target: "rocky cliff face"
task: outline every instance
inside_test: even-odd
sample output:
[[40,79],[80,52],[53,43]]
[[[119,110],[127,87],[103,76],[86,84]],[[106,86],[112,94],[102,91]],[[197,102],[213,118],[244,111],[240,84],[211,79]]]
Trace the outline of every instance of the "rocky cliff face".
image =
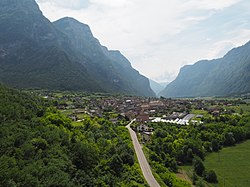
[[[101,46],[98,40],[94,38],[88,25],[83,24],[72,18],[65,18],[53,23],[43,16],[38,6],[34,0],[2,0],[0,3],[0,26],[1,30],[0,41],[0,82],[16,87],[33,88],[41,88],[67,90],[77,90],[107,92],[149,96],[155,96],[149,86],[148,79],[144,77],[134,70],[124,56],[115,55],[105,47]],[[134,81],[129,78],[130,72],[135,79],[141,81]],[[122,73],[127,72],[127,74]]]
[[186,97],[209,96],[225,96],[235,94],[245,93],[250,92],[250,42],[249,42],[243,46],[234,49],[230,51],[222,58],[208,61],[209,60],[199,61],[193,65],[185,66],[181,69],[179,74],[175,80],[167,86],[163,92],[161,92],[161,95],[167,97]]

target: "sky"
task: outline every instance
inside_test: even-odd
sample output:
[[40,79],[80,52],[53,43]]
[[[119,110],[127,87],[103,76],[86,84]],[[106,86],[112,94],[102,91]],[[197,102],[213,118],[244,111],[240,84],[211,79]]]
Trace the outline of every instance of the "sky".
[[43,13],[51,22],[66,16],[75,18],[81,22],[89,25],[94,35],[102,44],[110,49],[119,50],[128,58],[134,68],[147,77],[158,82],[168,82],[173,80],[177,75],[181,67],[188,64],[193,64],[198,61],[204,59],[211,59],[223,57],[230,49],[243,45],[250,40],[250,0],[36,0]]

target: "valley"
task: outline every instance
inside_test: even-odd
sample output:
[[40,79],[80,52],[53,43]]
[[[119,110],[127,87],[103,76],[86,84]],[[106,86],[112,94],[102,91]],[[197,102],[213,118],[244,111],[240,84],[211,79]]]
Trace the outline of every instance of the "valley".
[[[250,109],[248,97],[240,98],[224,98],[180,99],[152,98],[105,94],[98,93],[94,94],[82,93],[59,92],[55,93],[46,91],[39,91],[35,93],[39,96],[53,101],[55,107],[63,114],[71,119],[74,126],[81,126],[87,116],[94,118],[98,117],[106,119],[116,125],[125,127],[131,120],[136,119],[130,126],[135,131],[149,162],[155,176],[161,186],[168,186],[171,184],[175,186],[190,186],[189,180],[196,184],[207,184],[207,177],[205,173],[218,170],[206,164],[207,158],[212,152],[216,155],[223,151],[225,146],[229,148],[250,138]],[[194,168],[190,166],[196,158],[200,158],[206,169],[203,173],[196,174],[193,170]],[[187,175],[189,178],[187,182],[177,177],[184,166],[188,166]],[[221,174],[216,172],[219,181],[221,181]]]
[[[246,187],[250,186],[250,156],[250,48],[248,18],[249,1],[244,0],[240,1],[207,2],[195,1],[156,1],[91,1],[23,0],[0,0],[0,187],[175,187],[229,187],[237,186]],[[236,18],[235,24],[230,25],[225,19],[216,19],[224,16],[228,18]],[[46,15],[54,7],[52,14],[57,16],[50,19]],[[103,45],[100,41],[105,41],[113,50]],[[78,13],[77,17],[81,22],[71,16]],[[63,17],[56,17],[63,11]],[[90,28],[87,22],[94,23]],[[211,60],[198,60],[204,57]],[[163,9],[161,13],[154,8]],[[236,12],[244,14],[233,16]],[[240,20],[241,16],[245,16],[245,20]],[[40,7],[45,8],[45,12],[41,11]],[[220,21],[225,28],[220,28]],[[230,9],[235,10],[229,14]],[[207,21],[207,26],[202,24]],[[160,19],[152,19],[156,16]]]

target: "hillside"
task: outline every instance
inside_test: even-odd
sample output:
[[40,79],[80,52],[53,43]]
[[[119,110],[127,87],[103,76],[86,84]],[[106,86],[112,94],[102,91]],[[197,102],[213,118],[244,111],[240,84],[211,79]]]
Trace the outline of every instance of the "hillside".
[[208,61],[208,60],[199,61],[193,65],[189,65],[185,66],[180,70],[179,74],[175,80],[168,85],[160,94],[166,97],[188,97],[211,96],[225,96],[235,94],[245,93],[250,92],[250,42],[249,42],[243,46],[233,49],[230,51],[222,58]]
[[102,89],[110,92],[114,92],[118,91],[122,93],[129,93],[134,95],[151,96],[155,95],[151,89],[150,90],[149,82],[147,78],[139,74],[139,72],[132,68],[130,63],[119,51],[109,50],[104,46],[102,46],[98,40],[94,38],[92,33],[88,25],[81,23],[76,20],[72,18],[67,17],[59,20],[53,23],[55,27],[66,35],[70,41],[73,49],[77,54],[78,58],[81,59],[88,58],[87,62],[90,61],[92,62],[88,64],[88,70],[92,76],[97,78]]
[[132,68],[129,61],[124,62],[125,57],[120,54],[113,55],[113,51],[108,51],[105,47],[101,46],[97,39],[93,37],[90,29],[88,26],[70,18],[65,18],[54,23],[45,18],[34,0],[2,0],[0,3],[0,26],[1,30],[0,43],[0,82],[14,87],[23,88],[41,88],[63,90],[77,90],[93,92],[102,92],[119,93],[146,96],[155,96],[149,85],[148,79],[140,74]]
[[76,126],[72,124],[71,120],[62,115],[60,112],[53,108],[49,102],[33,95],[6,88],[0,85],[0,182],[0,186],[105,186],[147,186],[140,172],[139,166],[134,156],[134,152],[129,135],[125,127],[116,125],[102,118],[92,119],[86,115],[84,122],[80,123]]

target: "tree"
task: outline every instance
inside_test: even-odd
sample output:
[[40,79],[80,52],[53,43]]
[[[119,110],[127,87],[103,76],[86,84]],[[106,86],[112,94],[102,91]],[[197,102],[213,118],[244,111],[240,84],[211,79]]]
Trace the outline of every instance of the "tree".
[[76,142],[72,149],[72,154],[73,162],[76,166],[78,169],[87,170],[92,168],[98,161],[98,153],[95,146],[87,143],[88,142]]
[[195,157],[193,161],[193,165],[195,173],[200,176],[202,176],[204,171],[205,171],[205,167],[202,161],[199,157]]
[[219,147],[220,149],[218,141],[215,139],[213,139],[211,143],[212,147],[212,150],[216,152],[219,151]]
[[119,155],[116,154],[112,156],[111,160],[109,166],[110,164],[110,168],[116,173],[116,175],[120,176],[119,175],[122,170],[122,166],[123,164],[122,160]]
[[39,138],[35,138],[31,140],[32,145],[35,147],[37,148],[35,149],[40,149],[45,150],[48,146],[48,144],[46,140],[40,137]]
[[234,145],[235,144],[235,140],[234,136],[232,132],[228,132],[230,133],[225,133],[224,138],[225,138],[224,145],[229,146]]
[[207,182],[214,183],[218,183],[217,176],[215,172],[216,171],[210,170],[205,174],[205,179]]
[[240,113],[242,116],[244,112],[242,108],[240,109]]

